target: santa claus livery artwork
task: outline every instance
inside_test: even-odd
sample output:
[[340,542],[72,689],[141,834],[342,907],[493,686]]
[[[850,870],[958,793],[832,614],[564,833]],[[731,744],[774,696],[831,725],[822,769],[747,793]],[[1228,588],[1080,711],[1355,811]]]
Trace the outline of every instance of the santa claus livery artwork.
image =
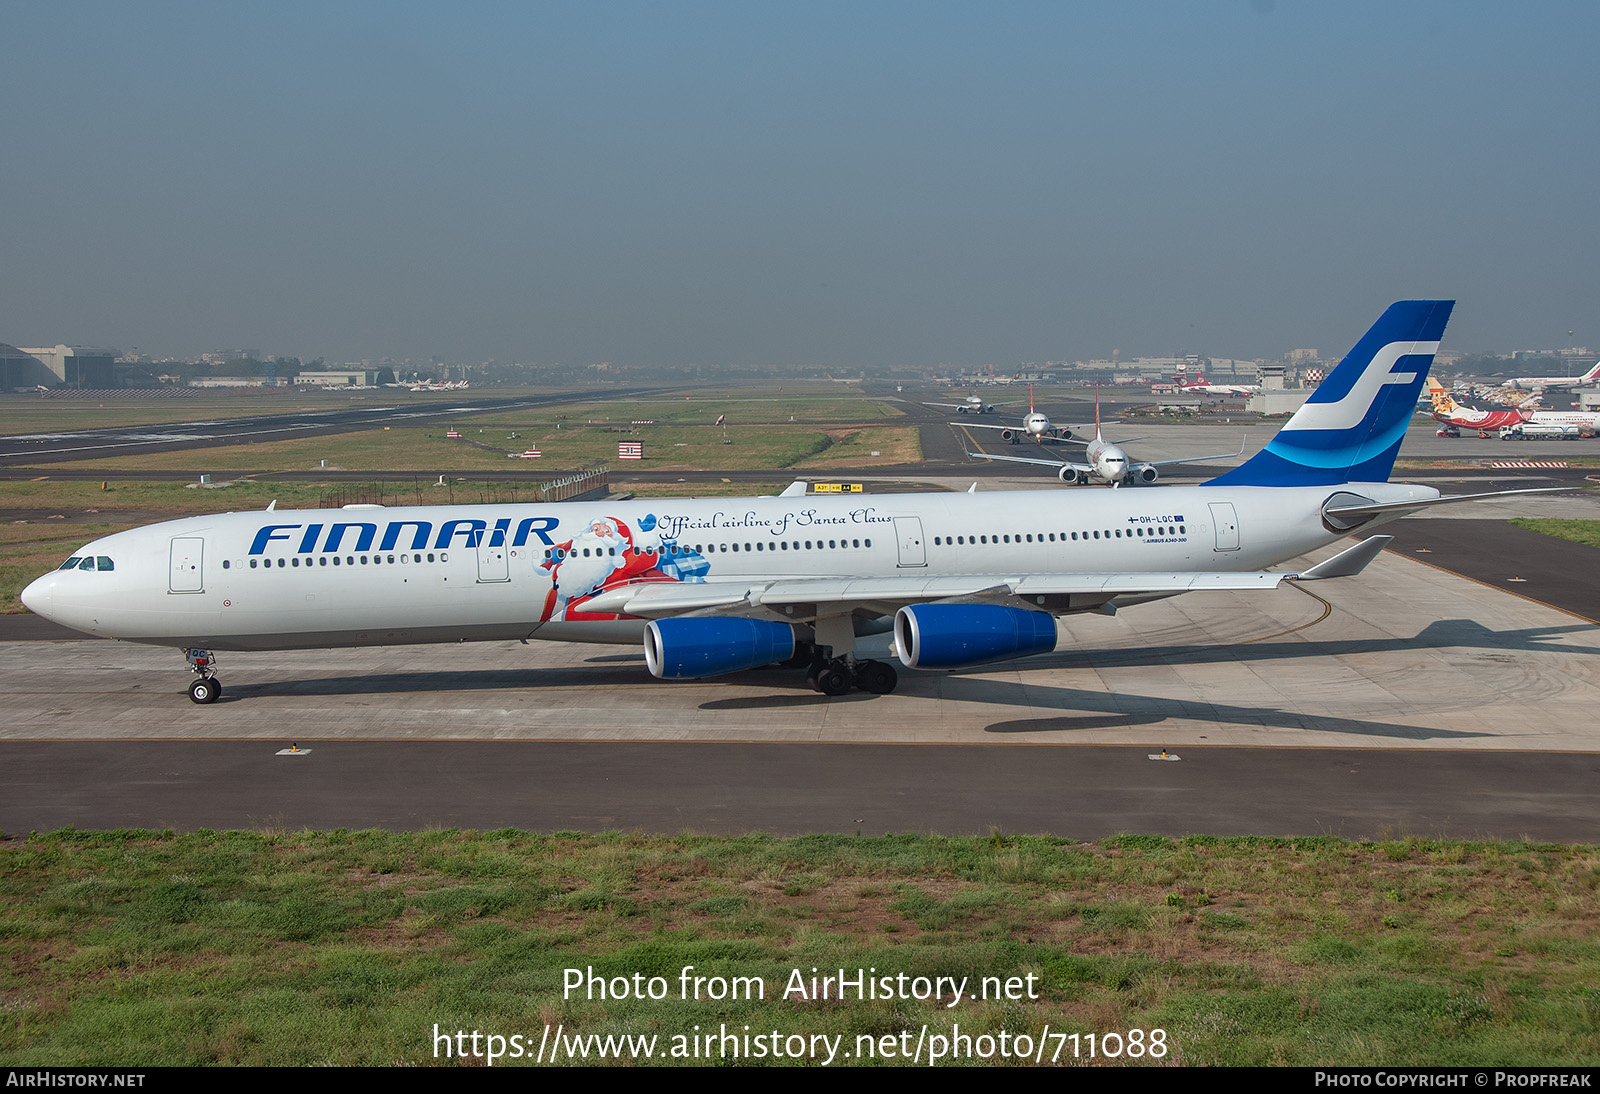
[[710,563],[699,553],[660,535],[654,514],[638,519],[636,528],[617,518],[596,519],[570,540],[555,545],[540,565],[550,573],[552,584],[542,612],[542,621],[592,621],[620,619],[616,613],[585,613],[582,604],[602,592],[615,587],[640,582],[704,582]]

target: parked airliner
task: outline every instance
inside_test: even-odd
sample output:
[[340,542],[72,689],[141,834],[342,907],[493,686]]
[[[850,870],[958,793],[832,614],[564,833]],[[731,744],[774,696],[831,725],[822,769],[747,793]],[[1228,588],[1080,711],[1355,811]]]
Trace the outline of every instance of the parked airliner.
[[1206,485],[1130,491],[805,497],[793,489],[773,498],[261,511],[189,518],[110,535],[89,544],[21,594],[31,611],[89,634],[182,648],[195,674],[189,697],[200,704],[219,697],[214,650],[270,650],[471,640],[642,641],[649,672],[667,680],[709,677],[781,662],[809,668],[809,682],[825,694],[892,691],[898,675],[890,663],[856,658],[857,636],[892,631],[895,656],[907,669],[955,669],[1047,652],[1057,645],[1056,615],[1115,609],[1196,589],[1270,590],[1286,578],[1313,579],[1358,573],[1389,539],[1373,536],[1296,575],[1262,570],[1430,505],[1499,495],[1442,496],[1435,489],[1386,481],[1454,302],[1408,301],[1393,304],[1261,452]]
[[1502,387],[1529,389],[1564,388],[1600,383],[1600,362],[1597,363],[1581,376],[1556,377],[1550,376],[1516,377],[1503,382]]

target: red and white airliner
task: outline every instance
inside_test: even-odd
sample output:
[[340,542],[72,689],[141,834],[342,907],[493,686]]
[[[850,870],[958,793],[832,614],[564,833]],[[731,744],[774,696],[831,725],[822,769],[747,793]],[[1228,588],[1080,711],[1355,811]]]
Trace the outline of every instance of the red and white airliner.
[[1458,435],[1461,429],[1477,431],[1485,435],[1508,426],[1516,426],[1531,420],[1534,416],[1533,411],[1516,408],[1509,408],[1489,410],[1462,406],[1456,403],[1451,394],[1431,375],[1426,383],[1433,405],[1432,416],[1441,423],[1440,436]]

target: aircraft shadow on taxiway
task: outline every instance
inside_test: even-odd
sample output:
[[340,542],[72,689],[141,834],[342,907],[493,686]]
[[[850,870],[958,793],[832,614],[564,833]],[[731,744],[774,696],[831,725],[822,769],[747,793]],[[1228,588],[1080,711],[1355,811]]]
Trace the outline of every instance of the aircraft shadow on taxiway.
[[[899,695],[936,696],[946,701],[1082,711],[1082,715],[1041,716],[997,722],[985,728],[988,733],[1063,732],[1132,727],[1177,719],[1354,734],[1409,740],[1478,738],[1485,734],[1331,716],[1309,715],[1281,709],[1055,686],[1030,677],[998,679],[977,675],[982,669],[953,673],[904,672]],[[1059,670],[1265,662],[1444,648],[1491,651],[1500,655],[1535,652],[1595,655],[1600,650],[1549,644],[1564,634],[1596,630],[1589,624],[1494,631],[1471,619],[1433,621],[1414,637],[1254,643],[1231,646],[1155,646],[1107,650],[1074,649],[1026,659],[1019,665]],[[553,669],[510,668],[392,673],[231,685],[222,703],[272,696],[380,694],[586,687],[660,686],[659,682],[638,672],[635,653],[590,657],[588,664]],[[858,692],[834,699],[809,691],[799,671],[760,669],[714,679],[773,689],[774,694],[720,698],[699,704],[707,712],[796,709],[832,702],[874,702],[889,698]]]

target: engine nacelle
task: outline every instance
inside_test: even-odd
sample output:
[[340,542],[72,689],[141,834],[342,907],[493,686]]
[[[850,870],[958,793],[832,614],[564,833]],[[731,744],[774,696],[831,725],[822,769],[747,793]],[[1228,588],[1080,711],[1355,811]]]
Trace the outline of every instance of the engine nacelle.
[[649,622],[644,637],[644,649],[648,668],[654,677],[665,679],[694,679],[719,675],[788,660],[795,655],[795,634],[792,626],[785,623],[726,617],[660,619]]
[[1009,429],[1004,429],[999,432],[1000,434],[1002,441],[1013,442],[1016,435],[1016,431]]
[[1054,650],[1057,639],[1055,620],[1050,614],[987,604],[926,604],[901,608],[895,616],[895,640],[898,659],[908,668],[953,669],[1007,660]]
[[1081,472],[1073,468],[1063,466],[1058,473],[1059,479],[1065,483],[1077,485],[1087,481],[1087,477]]
[[1156,483],[1159,477],[1159,469],[1151,464],[1137,464],[1131,470],[1130,479],[1138,484],[1145,485],[1151,485]]

